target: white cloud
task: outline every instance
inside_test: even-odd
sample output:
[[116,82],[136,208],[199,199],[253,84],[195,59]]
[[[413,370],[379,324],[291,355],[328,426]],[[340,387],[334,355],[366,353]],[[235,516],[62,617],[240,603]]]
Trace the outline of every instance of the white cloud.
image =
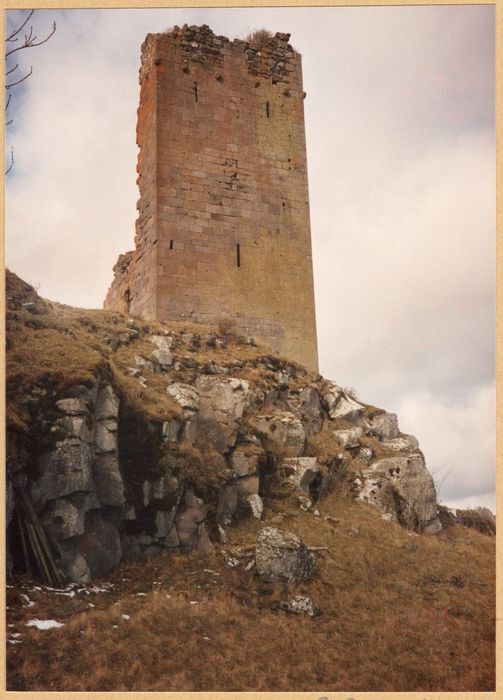
[[454,507],[472,507],[486,504],[494,510],[494,498],[495,476],[494,468],[495,442],[495,394],[493,386],[483,386],[474,390],[461,401],[445,401],[428,391],[422,391],[405,397],[397,406],[400,426],[403,431],[413,433],[419,440],[429,469],[434,476],[439,492],[441,502]]

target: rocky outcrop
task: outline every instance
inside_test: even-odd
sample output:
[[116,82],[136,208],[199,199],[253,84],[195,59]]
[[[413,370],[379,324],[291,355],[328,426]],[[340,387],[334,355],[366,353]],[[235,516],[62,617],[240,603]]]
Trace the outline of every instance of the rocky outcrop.
[[[384,516],[414,530],[433,533],[439,530],[435,488],[415,438],[400,432],[396,415],[362,404],[340,387],[289,361],[261,353],[246,339],[244,356],[225,358],[225,348],[230,338],[208,333],[141,328],[128,318],[114,331],[120,319],[114,315],[105,331],[83,317],[81,324],[101,338],[107,351],[87,374],[86,381],[72,384],[67,378],[58,389],[47,380],[45,366],[39,380],[21,397],[26,423],[22,431],[9,427],[8,484],[9,541],[16,537],[17,518],[12,517],[18,490],[27,494],[59,567],[67,579],[84,582],[108,572],[123,558],[136,558],[168,552],[203,551],[226,538],[225,530],[240,518],[267,519],[272,499],[283,498],[318,517],[323,499],[335,488],[351,487],[354,497],[375,506]],[[311,558],[297,542],[267,527],[260,539],[257,567],[266,577],[302,577],[310,569]],[[33,293],[28,302],[35,305],[38,318],[49,315],[49,307]],[[74,330],[62,328],[62,337],[73,340]],[[106,353],[115,353],[115,368],[112,372]],[[34,314],[16,303],[14,313]]]
[[425,465],[422,453],[414,452],[408,455],[377,459],[366,469],[362,469],[356,477],[353,483],[359,499],[376,506],[386,516],[412,529],[434,534],[442,529],[437,513],[436,492],[433,480]]

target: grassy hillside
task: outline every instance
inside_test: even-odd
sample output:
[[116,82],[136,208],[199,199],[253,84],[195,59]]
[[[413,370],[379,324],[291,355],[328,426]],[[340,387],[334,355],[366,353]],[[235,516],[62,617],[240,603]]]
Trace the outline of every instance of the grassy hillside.
[[[160,556],[122,564],[108,577],[83,587],[72,583],[66,589],[52,590],[23,575],[15,575],[7,590],[7,688],[13,691],[363,691],[492,691],[495,680],[495,538],[449,521],[438,536],[421,535],[382,519],[380,512],[337,491],[308,511],[300,510],[297,494],[274,483],[264,502],[263,520],[246,517],[227,530],[228,545],[214,545],[209,552]],[[164,421],[181,410],[166,392],[166,377],[150,371],[147,386],[141,386],[128,368],[135,368],[135,356],[152,353],[146,336],[166,331],[167,324],[145,322],[109,312],[75,309],[40,299],[29,285],[7,273],[7,417],[9,454],[14,457],[29,436],[33,405],[75,383],[91,383],[96,373],[110,378],[124,402],[150,421]],[[207,363],[232,367],[232,374],[258,386],[275,375],[261,360],[270,352],[230,333],[228,328],[207,328],[180,323],[168,325],[176,335],[177,368],[171,370],[170,381],[194,381],[195,367]],[[267,584],[260,580],[253,565],[253,548],[258,530],[269,524],[295,533],[315,551],[317,571],[314,581],[296,585]],[[308,449],[319,457],[343,449],[333,440],[333,427],[345,427],[343,419],[309,438]],[[322,612],[315,618],[285,612],[280,604],[300,594],[310,596]],[[205,470],[221,468],[217,458],[199,446]],[[62,627],[44,630],[26,624],[33,620],[56,620]],[[378,457],[385,455],[383,444],[368,436],[364,440]],[[304,384],[321,379],[297,368]]]
[[[76,585],[74,597],[43,589],[35,591],[33,583],[23,578],[8,590],[8,631],[21,644],[8,644],[8,689],[13,690],[121,691],[220,691],[491,691],[494,687],[494,539],[456,524],[436,537],[417,535],[384,520],[370,507],[333,494],[320,507],[320,517],[298,511],[285,501],[270,503],[264,521],[295,532],[309,545],[329,548],[316,553],[318,575],[314,581],[285,590],[283,586],[261,583],[253,569],[245,571],[249,558],[234,556],[254,541],[257,529],[264,525],[250,519],[229,531],[230,544],[204,555],[173,555],[122,565],[107,580],[94,583],[107,592],[87,593]],[[278,603],[300,593],[311,596],[321,610],[321,615],[313,619],[276,610]],[[60,620],[65,627],[41,631],[25,625],[32,618]],[[238,569],[227,566],[226,557],[242,561]]]

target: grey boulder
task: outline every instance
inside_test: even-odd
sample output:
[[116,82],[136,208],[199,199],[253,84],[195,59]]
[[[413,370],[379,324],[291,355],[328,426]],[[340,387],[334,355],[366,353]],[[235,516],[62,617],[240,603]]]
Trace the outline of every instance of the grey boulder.
[[255,556],[258,575],[266,581],[275,582],[304,581],[312,578],[315,570],[315,564],[313,556],[306,546],[296,535],[287,531],[272,527],[266,527],[259,532],[257,539]]

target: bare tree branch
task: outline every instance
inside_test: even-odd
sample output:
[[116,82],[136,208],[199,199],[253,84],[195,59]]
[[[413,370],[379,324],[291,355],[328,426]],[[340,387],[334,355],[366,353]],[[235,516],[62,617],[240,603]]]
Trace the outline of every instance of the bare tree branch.
[[30,12],[23,23],[18,29],[13,31],[6,39],[6,42],[13,41],[17,41],[17,38],[15,38],[24,27],[34,13],[35,10],[31,10]]
[[9,89],[19,84],[29,77],[32,73],[33,69],[34,68],[30,67],[30,71],[22,78],[17,81],[10,84],[6,85],[6,89]]
[[36,43],[37,36],[33,34],[33,30],[31,27],[29,35],[25,35],[25,43],[5,53],[5,58],[6,58],[15,52],[23,49],[36,47],[41,45],[45,43],[52,37],[56,30],[56,23],[54,20],[53,24],[53,28],[49,35],[44,39]]
[[13,147],[11,147],[11,162],[5,173],[6,176],[11,170],[14,164]]
[[[14,48],[5,51],[5,60],[7,61],[8,57],[17,51],[25,49],[37,47],[47,42],[52,37],[56,30],[56,23],[54,20],[52,30],[44,39],[37,41],[37,37],[34,33],[33,26],[30,26],[29,31],[24,33],[24,43],[20,43]],[[5,39],[5,47],[7,47],[9,42],[13,43],[18,41],[19,35],[27,25],[36,10],[31,10],[20,26],[12,31]],[[17,86],[33,74],[33,67],[31,66],[28,72],[22,77],[5,85],[7,92],[12,88]],[[14,162],[13,148],[11,148],[11,154],[10,163],[5,173],[6,176],[13,168]],[[6,76],[13,74],[20,66],[17,62],[14,67],[10,68],[6,71]],[[9,91],[6,103],[5,110],[6,112],[11,102],[12,93]],[[13,119],[7,120],[5,126],[12,124]]]

